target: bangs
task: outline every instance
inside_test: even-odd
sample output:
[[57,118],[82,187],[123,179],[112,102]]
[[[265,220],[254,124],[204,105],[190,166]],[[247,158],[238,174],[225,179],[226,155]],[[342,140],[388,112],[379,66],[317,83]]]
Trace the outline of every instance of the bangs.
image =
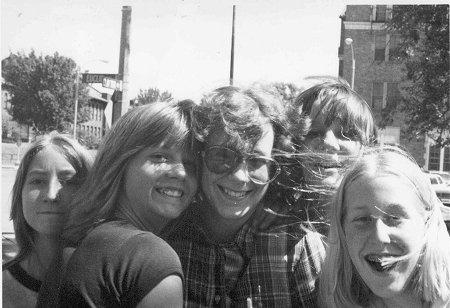
[[148,115],[143,114],[139,122],[146,123],[146,128],[142,130],[140,129],[136,130],[142,134],[142,139],[138,137],[136,141],[139,143],[139,140],[144,140],[143,145],[146,146],[158,146],[163,144],[167,147],[177,147],[193,153],[194,147],[193,133],[191,132],[189,115],[185,114],[176,106],[167,105],[155,112],[155,110],[148,109]]
[[168,147],[177,147],[181,149],[190,153],[193,153],[194,149],[194,145],[193,134],[184,122],[184,119],[178,121],[172,121],[175,123],[172,123],[162,136],[162,140],[160,140],[160,144],[164,143],[163,144]]
[[374,141],[375,135],[374,133],[375,129],[372,114],[367,104],[353,98],[341,98],[336,100],[325,102],[321,112],[327,114],[325,121],[325,126],[330,126],[338,118],[340,121],[344,132],[352,132],[355,137],[364,145],[367,145]]

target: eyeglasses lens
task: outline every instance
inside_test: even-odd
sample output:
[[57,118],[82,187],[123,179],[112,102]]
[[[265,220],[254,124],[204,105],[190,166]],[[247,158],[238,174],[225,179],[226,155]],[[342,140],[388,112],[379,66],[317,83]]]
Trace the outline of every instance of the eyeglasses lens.
[[[222,174],[231,172],[235,170],[242,160],[242,157],[236,152],[230,149],[218,147],[212,147],[205,150],[204,160],[207,168],[212,172],[218,174]],[[256,183],[261,184],[266,184],[275,178],[278,173],[278,166],[276,162],[269,158],[255,156],[251,156],[245,159],[247,167],[248,176]]]

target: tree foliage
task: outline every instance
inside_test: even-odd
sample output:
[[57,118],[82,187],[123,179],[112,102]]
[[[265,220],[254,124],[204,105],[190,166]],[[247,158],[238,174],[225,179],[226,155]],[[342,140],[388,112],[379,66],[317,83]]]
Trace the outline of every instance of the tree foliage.
[[402,5],[394,7],[392,19],[388,24],[389,29],[400,34],[401,38],[396,55],[405,65],[407,75],[399,87],[403,98],[398,108],[407,115],[406,124],[409,128],[407,132],[410,138],[422,135],[427,135],[441,147],[450,144],[450,131],[449,72],[450,68],[449,57],[449,5]]
[[[49,132],[53,130],[63,131],[68,129],[74,118],[74,94],[77,64],[71,59],[58,54],[43,56],[37,56],[33,50],[28,55],[21,53],[12,53],[6,58],[2,60],[2,76],[4,80],[1,87],[11,94],[10,102],[11,106],[10,112],[14,120],[20,123],[30,125],[37,132]],[[80,84],[79,89],[79,106],[78,123],[87,119],[87,113],[84,107],[88,100],[86,87]]]
[[136,99],[134,106],[138,106],[148,104],[159,101],[169,101],[173,99],[172,95],[170,92],[166,91],[161,92],[159,89],[155,88],[148,88],[150,89],[144,90],[140,89],[139,93]]

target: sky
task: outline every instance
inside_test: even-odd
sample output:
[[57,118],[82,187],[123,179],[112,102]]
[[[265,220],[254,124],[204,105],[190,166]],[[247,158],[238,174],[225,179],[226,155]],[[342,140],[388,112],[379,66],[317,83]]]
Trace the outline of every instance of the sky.
[[122,5],[132,6],[130,40],[129,79],[129,98],[135,97],[140,89],[156,88],[169,91],[177,98],[197,98],[209,90],[229,84],[232,12],[232,5],[236,5],[234,77],[234,85],[247,85],[254,82],[291,82],[297,84],[305,77],[312,75],[338,75],[338,51],[340,31],[340,15],[345,11],[345,3],[338,0],[258,0],[235,1],[221,0],[150,0],[123,1],[109,0],[1,0],[1,53],[2,59],[13,53],[19,52],[29,53],[32,49],[43,55],[58,53],[74,59],[82,71],[88,70],[92,73],[118,73]]

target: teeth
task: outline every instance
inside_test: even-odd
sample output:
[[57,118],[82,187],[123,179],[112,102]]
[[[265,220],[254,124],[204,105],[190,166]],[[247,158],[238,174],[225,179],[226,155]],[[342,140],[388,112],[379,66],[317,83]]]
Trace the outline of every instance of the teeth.
[[244,191],[243,193],[242,191],[240,192],[231,190],[223,187],[224,188],[222,188],[224,192],[228,195],[232,197],[239,198],[245,197],[244,196],[248,193]]
[[366,260],[373,269],[379,272],[384,272],[392,269],[397,263],[398,262],[392,262],[392,256],[388,256],[384,255],[383,256],[373,255],[369,255],[365,257]]
[[166,195],[170,197],[173,197],[178,198],[182,196],[183,192],[181,190],[175,189],[162,188],[158,190],[161,193]]

